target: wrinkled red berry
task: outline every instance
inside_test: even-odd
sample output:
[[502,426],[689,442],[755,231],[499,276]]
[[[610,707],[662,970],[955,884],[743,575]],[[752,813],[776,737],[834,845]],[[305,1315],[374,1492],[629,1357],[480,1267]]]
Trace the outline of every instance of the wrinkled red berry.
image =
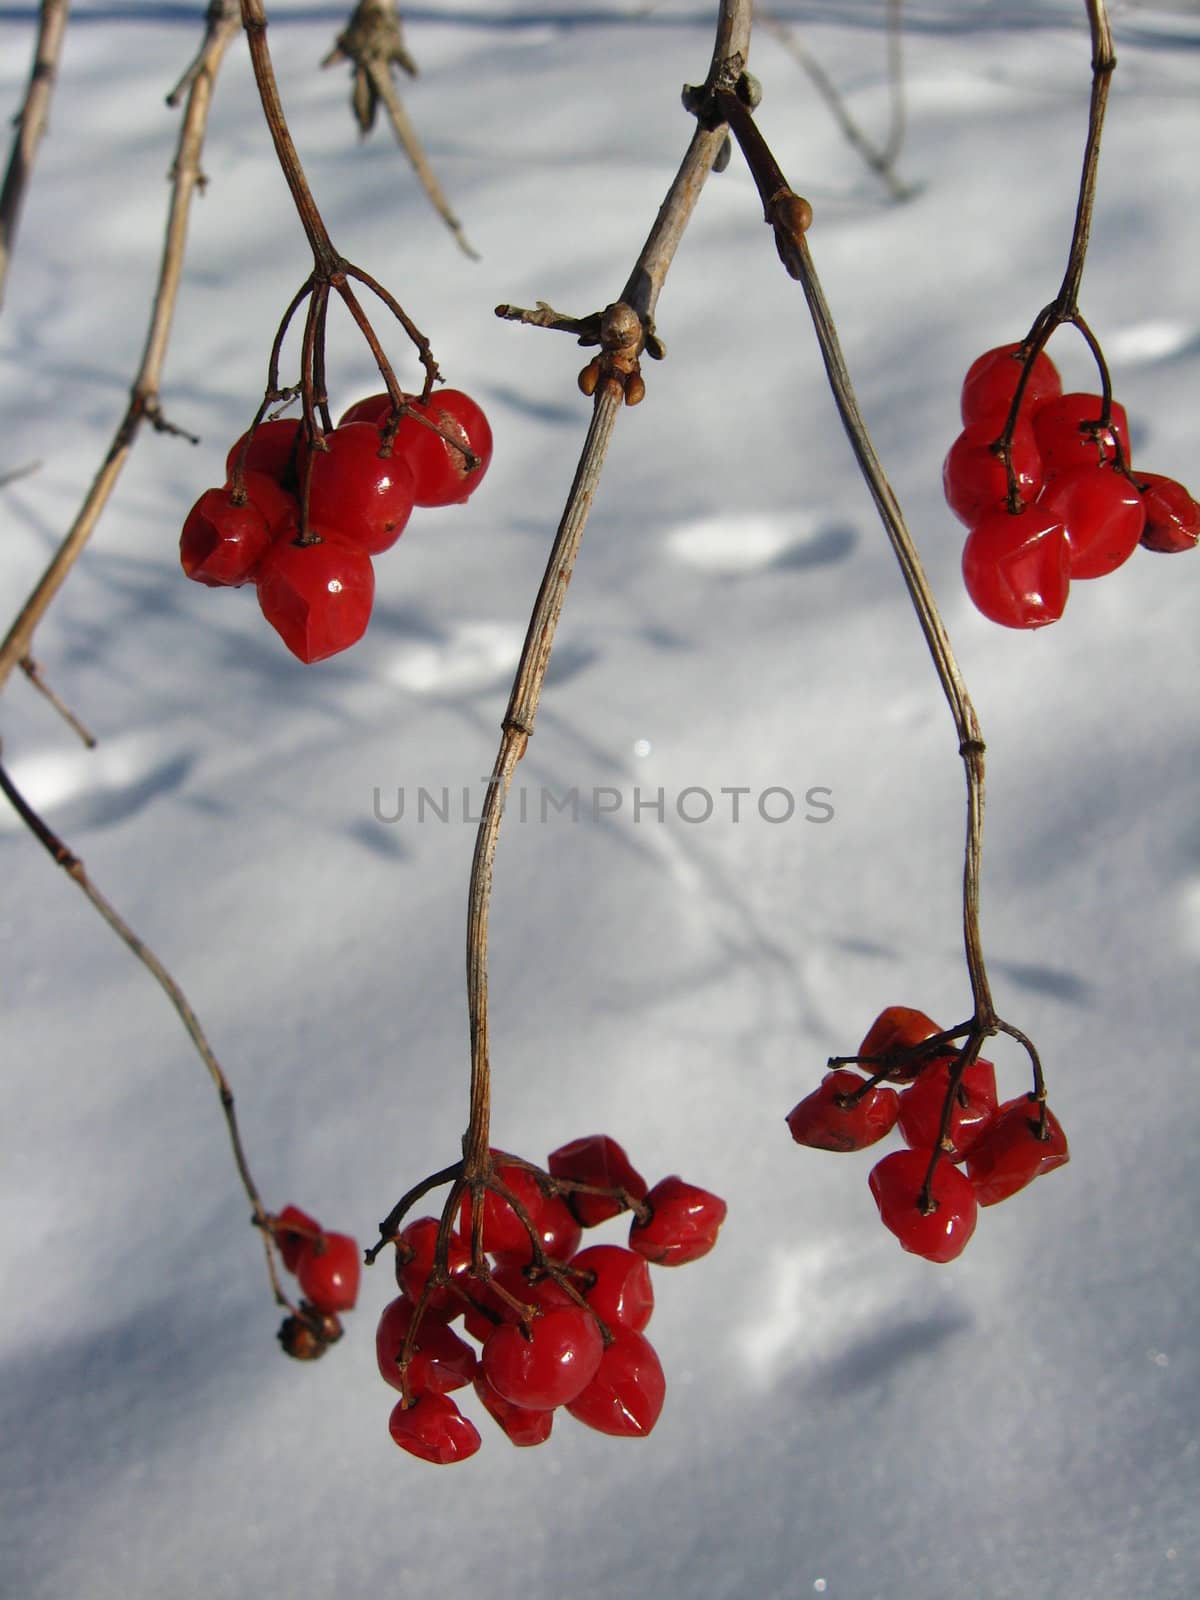
[[258,597],[262,612],[292,653],[308,664],[327,658],[358,642],[367,628],[374,596],[374,577],[369,555],[330,538],[309,545],[282,540],[272,544],[258,569]]
[[[398,1236],[395,1261],[396,1282],[413,1303],[420,1298],[434,1264],[434,1253],[439,1224],[438,1219],[426,1217],[411,1221]],[[447,1267],[451,1278],[464,1285],[470,1266],[470,1245],[453,1231],[449,1236]],[[437,1311],[449,1321],[464,1309],[463,1299],[449,1287],[439,1286],[432,1289],[426,1301],[426,1309]]]
[[290,1272],[295,1273],[302,1255],[323,1233],[318,1221],[290,1203],[276,1217],[273,1222],[272,1231],[285,1268]]
[[459,1410],[455,1402],[446,1395],[431,1392],[420,1395],[409,1408],[400,1400],[391,1413],[389,1429],[396,1444],[418,1458],[434,1464],[452,1464],[472,1456],[479,1448],[481,1441],[477,1429]]
[[[1003,411],[968,425],[953,443],[943,465],[943,487],[947,503],[958,518],[971,527],[983,513],[1006,504],[1009,492],[1007,471],[1001,459],[991,448],[1002,432],[1007,419]],[[1013,432],[1011,454],[1018,492],[1025,499],[1031,498],[1042,487],[1044,472],[1031,424],[1022,412]]]
[[296,1270],[298,1282],[303,1295],[322,1312],[339,1312],[351,1309],[356,1302],[361,1275],[361,1259],[357,1242],[350,1236],[338,1233],[324,1233],[319,1242],[310,1244],[301,1251]]
[[575,1419],[600,1432],[619,1437],[643,1437],[649,1434],[661,1414],[666,1390],[665,1376],[656,1352],[643,1334],[622,1329],[604,1351],[597,1373],[578,1397],[567,1404],[567,1410]]
[[935,1262],[946,1263],[960,1255],[974,1231],[977,1218],[977,1197],[971,1183],[947,1158],[938,1161],[931,1186],[932,1209],[925,1213],[918,1204],[932,1155],[932,1150],[900,1150],[884,1157],[869,1174],[869,1183],[883,1221],[905,1250]]
[[1046,477],[1083,465],[1095,466],[1116,461],[1119,440],[1125,466],[1130,462],[1128,423],[1125,409],[1115,401],[1111,404],[1109,426],[1100,427],[1102,396],[1077,392],[1061,395],[1047,401],[1033,413],[1032,427]]
[[515,1446],[523,1448],[533,1447],[544,1442],[551,1436],[554,1414],[553,1410],[535,1410],[515,1405],[498,1394],[488,1381],[483,1371],[478,1370],[474,1382],[475,1392],[487,1410]]
[[902,1006],[889,1006],[879,1014],[868,1030],[857,1052],[864,1070],[868,1070],[872,1076],[887,1067],[886,1076],[890,1082],[911,1082],[936,1057],[931,1054],[919,1055],[906,1060],[896,1059],[943,1030],[922,1011]]
[[1066,606],[1070,584],[1070,549],[1061,515],[1039,501],[1014,514],[1001,507],[983,514],[973,527],[963,548],[962,569],[966,589],[977,609],[994,622],[1011,628],[1034,629],[1059,620]]
[[629,1247],[656,1265],[677,1266],[698,1259],[711,1251],[727,1212],[726,1203],[714,1194],[687,1183],[675,1174],[662,1180],[649,1191],[644,1202],[652,1214],[643,1225],[635,1217],[630,1228]]
[[[608,1135],[594,1135],[575,1140],[551,1153],[546,1161],[550,1175],[603,1188],[623,1190],[637,1200],[644,1198],[648,1187],[643,1177],[636,1171],[622,1147]],[[583,1228],[592,1227],[620,1213],[624,1208],[617,1200],[601,1195],[573,1193],[563,1197]]]
[[201,495],[185,519],[180,536],[180,562],[185,574],[194,581],[210,586],[241,586],[253,579],[259,563],[271,548],[271,531],[260,510],[251,500],[235,505],[227,488],[212,488]]
[[1161,553],[1176,553],[1195,548],[1200,540],[1200,507],[1185,487],[1173,479],[1159,475],[1138,472],[1136,478],[1145,509],[1145,524],[1140,542],[1147,549]]
[[985,1135],[971,1148],[966,1160],[967,1175],[980,1205],[990,1206],[1010,1197],[1038,1177],[1067,1163],[1069,1156],[1067,1140],[1059,1122],[1047,1107],[1045,1117],[1046,1139],[1039,1138],[1040,1119],[1037,1101],[1028,1095],[1004,1104]]
[[619,1327],[641,1332],[651,1318],[654,1306],[654,1297],[647,1260],[642,1255],[619,1246],[599,1244],[580,1251],[571,1261],[572,1281],[581,1291],[590,1308],[614,1333]]
[[1137,547],[1145,526],[1145,511],[1142,498],[1127,476],[1113,467],[1084,465],[1057,474],[1046,486],[1038,503],[1041,508],[1064,523],[1069,552],[1069,570],[1072,580],[1102,577],[1123,564]]
[[[426,1313],[419,1324],[408,1371],[410,1393],[434,1392],[444,1393],[460,1388],[472,1382],[477,1362],[476,1352],[442,1320]],[[377,1363],[381,1375],[393,1388],[402,1389],[399,1362],[415,1309],[412,1302],[401,1295],[383,1310],[376,1332]]]
[[853,1104],[844,1104],[843,1100],[863,1089],[864,1079],[849,1070],[836,1070],[827,1074],[819,1087],[795,1106],[785,1119],[795,1142],[814,1148],[845,1152],[866,1148],[884,1138],[895,1125],[899,1109],[899,1098],[894,1090],[881,1086],[872,1087]]
[[[546,1194],[539,1185],[535,1174],[526,1168],[498,1161],[494,1170],[495,1178],[511,1191],[525,1212],[547,1256],[558,1261],[569,1259],[579,1245],[581,1234],[579,1225],[562,1199]],[[482,1213],[483,1249],[499,1259],[523,1263],[533,1259],[533,1250],[528,1231],[510,1204],[495,1190],[485,1192]],[[464,1239],[471,1239],[472,1207],[469,1191],[464,1194],[459,1215],[459,1229]]]
[[[994,1067],[989,1061],[977,1060],[965,1069],[956,1088],[949,1126],[950,1157],[957,1162],[965,1155],[991,1124],[997,1114],[998,1102]],[[950,1080],[951,1060],[938,1059],[900,1098],[898,1122],[901,1134],[910,1148],[928,1151],[937,1144]]]

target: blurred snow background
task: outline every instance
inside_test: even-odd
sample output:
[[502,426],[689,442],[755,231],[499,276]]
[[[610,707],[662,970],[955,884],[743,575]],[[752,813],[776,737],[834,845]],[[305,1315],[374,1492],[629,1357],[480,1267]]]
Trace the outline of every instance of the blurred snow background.
[[[962,372],[980,350],[1019,337],[1059,285],[1074,203],[1090,75],[1081,4],[913,1],[906,41],[910,202],[890,205],[766,27],[754,39],[764,132],[817,215],[811,239],[867,415],[949,623],[990,746],[984,933],[999,1008],[1040,1044],[1073,1164],[982,1220],[966,1256],[947,1269],[906,1257],[878,1224],[861,1158],[796,1150],[782,1118],[886,1003],[914,1004],[951,1024],[969,1008],[958,935],[962,780],[952,727],[884,539],[839,429],[798,289],[783,276],[741,161],[707,187],[659,306],[669,356],[620,427],[571,590],[523,784],[585,795],[582,820],[508,821],[501,838],[491,943],[496,1143],[536,1158],[574,1135],[609,1130],[652,1178],[677,1170],[730,1200],[730,1222],[709,1261],[660,1281],[652,1333],[668,1375],[667,1411],[648,1442],[612,1442],[563,1420],[548,1447],[519,1453],[492,1429],[474,1460],[440,1473],[395,1450],[372,1343],[391,1272],[371,1273],[342,1345],[313,1369],[286,1363],[213,1091],[160,993],[11,816],[0,816],[6,1091],[0,1182],[6,1314],[0,1324],[0,1590],[30,1600],[464,1592],[537,1600],[571,1591],[692,1599],[1172,1600],[1200,1589],[1194,984],[1200,952],[1200,803],[1195,706],[1199,561],[1137,555],[1117,576],[1075,589],[1064,621],[1032,637],[998,630],[973,613],[957,577],[961,532],[939,497]],[[497,301],[589,312],[617,295],[690,134],[677,91],[706,70],[712,5],[469,0],[408,7],[409,43],[423,70],[407,101],[482,263],[459,256],[384,130],[357,146],[343,71],[317,72],[345,10],[279,0],[269,33],[292,129],[338,247],[389,284],[433,341],[444,374],[490,409],[497,447],[489,482],[469,506],[419,516],[378,569],[378,614],[359,648],[311,670],[291,660],[252,598],[188,585],[177,570],[178,525],[256,408],[273,328],[308,264],[237,43],[219,84],[163,399],[202,445],[143,437],[96,539],[36,639],[49,677],[101,737],[89,755],[19,681],[5,695],[2,732],[13,775],[186,987],[233,1081],[251,1161],[269,1204],[296,1202],[364,1239],[406,1186],[455,1156],[465,1114],[464,908],[474,809],[586,417],[572,341],[496,321]],[[77,4],[0,322],[1,467],[42,466],[2,491],[4,613],[15,611],[71,518],[123,410],[156,269],[176,120],[162,103],[200,38],[196,4]],[[1195,281],[1198,7],[1125,5],[1083,308],[1107,348],[1141,465],[1197,483],[1200,310]],[[880,2],[778,4],[873,133],[888,117]],[[0,105],[20,103],[37,7],[0,10]],[[335,319],[330,356],[335,407],[377,387],[364,346]],[[1085,348],[1061,334],[1051,348],[1070,386],[1091,385]],[[412,817],[418,786],[452,792],[452,822]],[[687,824],[673,804],[692,785],[718,797],[711,821]],[[792,820],[766,823],[752,802],[772,786],[797,796]],[[599,786],[622,794],[620,814],[590,822],[585,799]],[[997,1046],[1005,1094],[1024,1087],[1022,1061]],[[737,825],[719,791],[743,785],[753,798]],[[632,806],[664,787],[666,820]]]

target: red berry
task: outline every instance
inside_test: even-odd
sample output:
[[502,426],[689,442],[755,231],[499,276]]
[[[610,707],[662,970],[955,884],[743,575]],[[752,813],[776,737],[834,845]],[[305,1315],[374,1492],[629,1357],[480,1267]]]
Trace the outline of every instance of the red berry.
[[318,1221],[290,1203],[273,1219],[272,1232],[286,1270],[295,1274],[303,1253],[323,1234]]
[[533,1447],[545,1442],[551,1435],[554,1416],[554,1410],[535,1410],[513,1404],[495,1392],[481,1369],[475,1374],[474,1385],[476,1394],[489,1413],[514,1445],[523,1448]]
[[935,1262],[946,1263],[962,1253],[974,1230],[977,1218],[976,1193],[967,1178],[945,1158],[937,1163],[931,1187],[932,1211],[922,1212],[919,1202],[932,1154],[930,1150],[902,1150],[885,1156],[871,1172],[869,1183],[885,1226],[894,1233],[904,1249]]
[[[426,508],[464,502],[484,478],[492,453],[492,434],[485,415],[475,402],[460,391],[446,389],[434,393],[426,404],[414,397],[406,397],[406,403],[418,416],[404,415],[395,437],[395,449],[409,462],[415,484],[415,504]],[[479,464],[469,470],[463,450],[440,435],[444,433],[471,452]],[[434,427],[426,426],[417,416],[425,417]]]
[[392,404],[390,396],[385,392],[366,397],[352,404],[338,420],[338,428],[354,423],[365,422],[381,427],[388,421],[392,413]]
[[324,1233],[319,1241],[301,1252],[296,1271],[300,1288],[305,1298],[321,1312],[339,1312],[351,1309],[356,1302],[361,1274],[361,1259],[356,1241],[350,1236],[338,1233]]
[[717,1196],[685,1182],[675,1174],[662,1180],[649,1191],[644,1202],[652,1214],[644,1225],[635,1218],[630,1227],[629,1247],[656,1265],[676,1266],[698,1259],[711,1251],[727,1212],[726,1203]]
[[[572,1280],[582,1293],[590,1308],[613,1332],[624,1329],[640,1332],[650,1320],[654,1306],[654,1296],[647,1261],[642,1255],[619,1246],[600,1244],[581,1251],[571,1260]],[[586,1274],[591,1280],[573,1276],[578,1273]]]
[[[987,351],[973,362],[965,377],[961,398],[962,419],[965,426],[1010,408],[1023,368],[1023,352],[1021,344],[1009,344]],[[1036,357],[1022,396],[1022,415],[1032,411],[1045,401],[1062,394],[1061,378],[1052,360],[1042,351]]]
[[1125,466],[1129,464],[1128,420],[1124,408],[1114,400],[1111,406],[1111,424],[1101,429],[1099,423],[1102,407],[1102,397],[1086,393],[1069,393],[1047,401],[1034,413],[1032,426],[1046,477],[1082,465],[1097,466],[1117,460],[1116,440],[1120,442]]
[[[411,1393],[448,1392],[472,1383],[477,1362],[475,1351],[443,1321],[424,1313],[418,1329],[408,1373]],[[402,1295],[386,1306],[377,1327],[376,1340],[377,1361],[381,1377],[394,1388],[402,1389],[399,1362],[415,1309],[412,1302]]]
[[[990,416],[969,425],[956,439],[945,459],[943,470],[943,484],[946,501],[957,517],[970,527],[983,513],[1005,505],[1008,497],[1008,478],[1004,464],[991,448],[1005,426],[1005,414],[993,412]],[[1011,452],[1018,492],[1027,501],[1043,486],[1043,467],[1031,425],[1022,412],[1014,429]]]
[[891,1006],[884,1009],[870,1026],[857,1052],[863,1066],[872,1076],[886,1066],[886,1078],[892,1082],[911,1082],[936,1056],[922,1055],[893,1063],[889,1058],[902,1055],[942,1031],[938,1024],[919,1010],[902,1006]]
[[477,1429],[459,1410],[455,1402],[446,1395],[427,1393],[421,1395],[407,1408],[401,1399],[391,1413],[389,1428],[395,1443],[418,1458],[436,1464],[451,1464],[476,1454],[481,1442]]
[[1047,483],[1037,505],[1063,522],[1068,542],[1070,579],[1091,579],[1111,573],[1129,558],[1138,545],[1146,521],[1142,498],[1127,476],[1111,466],[1084,465],[1063,471]]
[[482,1368],[489,1383],[503,1399],[527,1409],[545,1410],[574,1400],[597,1373],[603,1351],[603,1340],[593,1315],[574,1305],[554,1307],[537,1315],[527,1328],[517,1323],[504,1323],[493,1330],[483,1345]]
[[[244,472],[253,471],[263,473],[278,482],[288,481],[294,487],[302,424],[299,419],[281,419],[261,422],[249,442],[245,457],[241,464]],[[239,463],[239,457],[249,435],[244,433],[230,450],[226,463],[227,476],[231,479]]]
[[[242,485],[246,498],[259,510],[267,524],[273,539],[298,531],[299,519],[299,505],[295,496],[283,488],[277,480],[260,471],[246,471],[243,476]],[[231,491],[232,485],[227,483],[226,489]]]
[[1037,1177],[1067,1163],[1069,1156],[1067,1141],[1060,1124],[1047,1107],[1045,1122],[1046,1139],[1039,1138],[1040,1119],[1036,1099],[1027,1095],[1003,1105],[986,1134],[971,1148],[966,1161],[967,1176],[973,1185],[979,1205],[989,1206],[1002,1201],[1026,1186]]
[[795,1106],[786,1119],[794,1142],[814,1148],[845,1152],[866,1148],[885,1137],[896,1123],[900,1099],[894,1090],[879,1086],[869,1089],[855,1104],[842,1104],[844,1099],[862,1089],[864,1080],[852,1071],[836,1070],[827,1074],[818,1088]]
[[[603,1188],[623,1190],[637,1200],[643,1199],[648,1190],[644,1178],[634,1169],[622,1147],[607,1135],[595,1135],[578,1139],[549,1154],[547,1166],[551,1175]],[[574,1193],[564,1196],[567,1204],[583,1227],[592,1227],[618,1214],[625,1209],[617,1199],[584,1193]]]
[[332,538],[304,546],[285,539],[273,544],[263,558],[258,574],[258,598],[265,619],[274,627],[292,653],[307,664],[322,660],[353,645],[366,631],[374,595],[374,577],[369,556]]
[[[439,1224],[438,1220],[430,1217],[417,1219],[407,1225],[398,1236],[396,1255],[396,1282],[412,1302],[419,1300],[434,1264],[434,1253]],[[448,1240],[447,1267],[451,1277],[464,1285],[471,1261],[469,1244],[453,1231]],[[434,1287],[426,1301],[427,1310],[436,1310],[449,1321],[465,1308],[463,1300],[449,1286]]]
[[265,519],[255,504],[248,500],[240,505],[234,504],[226,488],[204,491],[184,521],[180,539],[180,564],[188,577],[207,586],[241,586],[252,579],[260,561],[271,547],[271,532]]
[[381,456],[382,435],[376,427],[364,421],[340,426],[324,436],[325,449],[312,449],[309,491],[309,516],[317,526],[337,529],[343,539],[372,556],[384,552],[397,542],[413,509],[414,482],[411,470],[398,442],[387,457]]
[[[998,1103],[994,1066],[987,1061],[977,1060],[963,1071],[955,1093],[948,1134],[950,1145],[949,1154],[955,1162],[963,1157],[987,1129],[996,1116]],[[950,1080],[951,1061],[939,1059],[900,1097],[898,1121],[901,1134],[910,1148],[928,1151],[937,1144]]]
[[[548,1257],[557,1261],[566,1261],[577,1250],[581,1237],[580,1227],[562,1200],[543,1192],[534,1173],[525,1168],[500,1162],[495,1166],[495,1177],[511,1191],[526,1213]],[[528,1232],[515,1211],[499,1193],[490,1190],[485,1193],[482,1228],[483,1248],[500,1259],[523,1263],[533,1260],[533,1250]],[[471,1201],[469,1192],[464,1194],[459,1216],[459,1229],[465,1239],[471,1238]]]
[[665,1397],[665,1377],[657,1354],[643,1334],[629,1330],[621,1330],[604,1352],[596,1375],[578,1397],[567,1404],[567,1410],[577,1420],[602,1433],[622,1437],[644,1437],[652,1430],[661,1413]]
[[1061,517],[1038,502],[1013,515],[1003,508],[984,513],[969,535],[962,555],[962,571],[967,591],[978,610],[993,621],[1012,628],[1034,629],[1058,620],[1066,606],[1070,582],[1070,549]]
[[1183,485],[1172,479],[1156,474],[1138,473],[1136,477],[1145,509],[1145,524],[1140,543],[1146,548],[1159,553],[1176,553],[1194,548],[1200,540],[1200,508]]

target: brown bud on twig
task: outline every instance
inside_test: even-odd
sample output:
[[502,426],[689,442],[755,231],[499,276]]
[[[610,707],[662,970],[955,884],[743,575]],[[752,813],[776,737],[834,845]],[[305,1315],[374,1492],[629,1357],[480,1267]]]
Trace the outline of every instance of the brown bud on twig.
[[627,406],[633,406],[639,404],[644,398],[646,391],[646,385],[639,372],[634,371],[627,378],[624,389],[624,401]]
[[601,369],[600,359],[597,357],[592,359],[585,368],[580,371],[578,378],[578,385],[583,394],[590,397],[594,394],[599,382]]

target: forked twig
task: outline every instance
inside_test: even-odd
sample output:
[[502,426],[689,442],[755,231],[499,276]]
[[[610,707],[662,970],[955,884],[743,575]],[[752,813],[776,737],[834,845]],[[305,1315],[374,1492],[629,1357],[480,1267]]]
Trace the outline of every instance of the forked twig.
[[34,632],[90,538],[118,480],[143,421],[160,430],[173,431],[162,416],[159,388],[180,282],[192,198],[201,181],[200,159],[214,85],[224,53],[237,28],[236,0],[219,0],[210,7],[203,50],[191,72],[185,109],[172,170],[172,190],[159,276],[142,361],[132,386],[129,403],[104,460],[69,531],[0,645],[0,691],[15,667],[30,656]]
[[7,276],[25,195],[37,150],[45,130],[68,18],[69,0],[41,0],[38,36],[25,101],[14,119],[17,130],[0,194],[0,307],[3,303]]

